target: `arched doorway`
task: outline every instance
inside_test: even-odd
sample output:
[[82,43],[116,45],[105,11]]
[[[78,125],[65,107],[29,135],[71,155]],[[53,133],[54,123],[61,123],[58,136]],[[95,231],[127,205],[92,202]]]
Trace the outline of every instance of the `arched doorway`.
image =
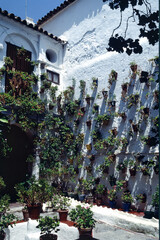
[[33,139],[29,137],[28,136],[21,128],[15,125],[10,125],[9,130],[3,129],[3,133],[6,139],[7,138],[9,146],[13,149],[12,150],[9,154],[8,152],[8,157],[0,161],[0,176],[2,176],[3,177],[6,184],[5,193],[9,194],[12,202],[16,201],[16,193],[14,189],[15,184],[26,180],[26,176],[31,174],[31,170],[29,169],[29,165],[26,161],[28,155],[32,152],[33,148]]

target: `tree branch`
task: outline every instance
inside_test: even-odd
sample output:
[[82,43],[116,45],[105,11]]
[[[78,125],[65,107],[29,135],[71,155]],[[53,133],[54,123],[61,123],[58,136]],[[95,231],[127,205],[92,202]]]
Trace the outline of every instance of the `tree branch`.
[[113,30],[111,37],[112,37],[116,29],[117,29],[121,26],[122,20],[122,11],[119,13],[121,14],[120,21],[119,25],[114,29]]

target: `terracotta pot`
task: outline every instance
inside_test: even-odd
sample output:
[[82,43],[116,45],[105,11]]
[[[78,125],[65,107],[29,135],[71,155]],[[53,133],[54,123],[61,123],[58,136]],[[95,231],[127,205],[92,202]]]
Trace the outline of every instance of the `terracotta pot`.
[[[92,237],[92,228],[80,228],[78,229],[79,231],[80,240],[83,236],[89,237]],[[83,239],[87,239],[89,238],[85,238]]]
[[132,168],[134,169],[129,169],[130,174],[131,176],[135,176],[136,174],[136,168]]
[[88,151],[91,151],[92,149],[92,145],[90,144],[86,144],[86,147]]
[[1,233],[0,231],[0,240],[4,240],[5,239],[6,233],[2,231]]
[[86,124],[89,128],[91,125],[91,120],[87,120],[89,121],[86,121]]
[[102,91],[103,96],[106,100],[108,96],[108,91]]
[[29,218],[34,219],[38,219],[39,218],[42,207],[39,203],[39,206],[38,204],[36,205],[27,205],[28,212],[29,214]]
[[23,218],[24,221],[28,221],[29,215],[29,213],[27,209],[23,209],[22,208]]
[[55,234],[45,234],[40,236],[40,240],[57,240],[58,236]]
[[137,70],[137,65],[131,65],[130,67],[133,72],[136,72]]
[[91,97],[90,99],[90,97],[86,97],[85,99],[88,105],[89,104],[90,104]]
[[62,221],[67,221],[68,211],[69,210],[59,210],[57,211],[59,214],[59,220]]
[[102,199],[96,199],[96,202],[97,206],[101,206],[102,204]]
[[109,120],[103,120],[103,125],[107,125],[106,126],[109,124]]

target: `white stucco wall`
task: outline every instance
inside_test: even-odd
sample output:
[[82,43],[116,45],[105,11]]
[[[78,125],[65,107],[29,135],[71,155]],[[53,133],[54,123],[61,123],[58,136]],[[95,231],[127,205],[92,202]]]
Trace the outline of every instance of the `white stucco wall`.
[[[159,87],[154,82],[151,87],[147,88],[144,83],[140,84],[138,74],[134,83],[132,84],[128,94],[139,92],[141,101],[137,107],[138,108],[126,109],[126,103],[121,100],[121,83],[131,81],[131,77],[130,62],[136,62],[140,70],[151,72],[156,71],[148,60],[158,55],[158,43],[154,46],[148,44],[148,40],[145,38],[140,39],[143,49],[143,54],[133,54],[129,56],[125,53],[121,54],[114,52],[107,52],[108,42],[114,28],[118,26],[120,19],[120,15],[119,10],[111,10],[108,5],[101,0],[78,0],[42,25],[44,29],[67,41],[68,41],[64,58],[63,68],[62,89],[72,85],[72,79],[76,79],[75,99],[78,99],[80,95],[79,86],[79,80],[86,80],[86,89],[85,93],[94,96],[94,103],[99,104],[101,114],[107,111],[107,107],[102,99],[96,99],[97,93],[101,93],[102,89],[108,90],[111,96],[116,95],[116,112],[126,112],[127,118],[126,122],[122,123],[120,118],[115,117],[112,123],[106,128],[104,128],[103,135],[106,136],[112,127],[118,127],[118,137],[126,136],[130,126],[129,119],[138,120],[140,115],[136,110],[142,106],[149,106],[151,112],[150,116],[155,116],[159,113],[153,110],[153,90]],[[144,192],[148,194],[147,204],[151,202],[151,197],[158,182],[158,178],[153,172],[150,178],[142,176],[142,173],[138,172],[135,178],[131,178],[128,172],[125,179],[129,180],[129,188],[135,196],[140,192]],[[158,148],[148,148],[138,140],[140,135],[147,135],[150,131],[151,125],[150,124],[142,126],[143,131],[138,136],[134,135],[133,139],[131,140],[126,153],[117,150],[117,163],[125,157],[130,158],[133,154],[138,152],[145,153],[145,159],[153,158],[155,152],[158,153]],[[90,142],[91,138],[90,134],[94,127],[94,122],[91,129],[86,128],[85,122],[90,115],[93,121],[92,107],[87,107],[87,112],[83,120],[82,130],[85,134],[84,147],[83,152],[85,156],[87,152],[85,145]],[[139,33],[137,23],[130,19],[127,34],[127,38],[138,38]],[[114,33],[120,33],[123,37],[127,19],[131,14],[130,9],[126,9],[123,14],[122,26]],[[116,85],[109,90],[108,85],[109,74],[113,68],[118,74]],[[103,157],[96,154],[96,163],[93,168],[93,175],[96,176],[96,168],[100,162],[103,162]],[[98,87],[96,93],[91,89],[92,77],[98,78]],[[158,1],[150,1],[153,11],[158,10]],[[119,172],[114,174],[121,179],[124,179],[123,175],[119,176]],[[109,173],[110,175],[114,171],[112,166]],[[156,73],[154,77],[156,81],[159,75]],[[145,97],[149,91],[149,98]],[[106,177],[102,181],[106,184]],[[92,154],[96,153],[93,149]],[[111,186],[107,185],[108,189]],[[83,104],[86,104],[84,100]]]

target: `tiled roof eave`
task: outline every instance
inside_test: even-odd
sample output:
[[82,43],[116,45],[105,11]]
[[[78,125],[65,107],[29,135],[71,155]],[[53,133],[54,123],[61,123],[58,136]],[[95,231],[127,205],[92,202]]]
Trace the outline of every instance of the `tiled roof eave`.
[[58,42],[62,44],[63,45],[67,43],[68,42],[64,41],[50,33],[49,33],[46,31],[42,29],[42,28],[35,24],[35,25],[31,23],[27,23],[27,21],[26,20],[22,20],[21,18],[14,15],[13,13],[9,14],[8,11],[4,10],[4,12],[0,7],[0,14],[14,20],[15,21],[20,23],[30,28],[43,34],[44,34],[52,39],[53,39]]
[[74,2],[78,0],[65,0],[67,1],[63,1],[65,2],[63,3],[58,7],[54,9],[45,15],[45,16],[38,20],[37,25],[38,26],[42,25],[44,23],[54,16],[56,15],[70,5]]

